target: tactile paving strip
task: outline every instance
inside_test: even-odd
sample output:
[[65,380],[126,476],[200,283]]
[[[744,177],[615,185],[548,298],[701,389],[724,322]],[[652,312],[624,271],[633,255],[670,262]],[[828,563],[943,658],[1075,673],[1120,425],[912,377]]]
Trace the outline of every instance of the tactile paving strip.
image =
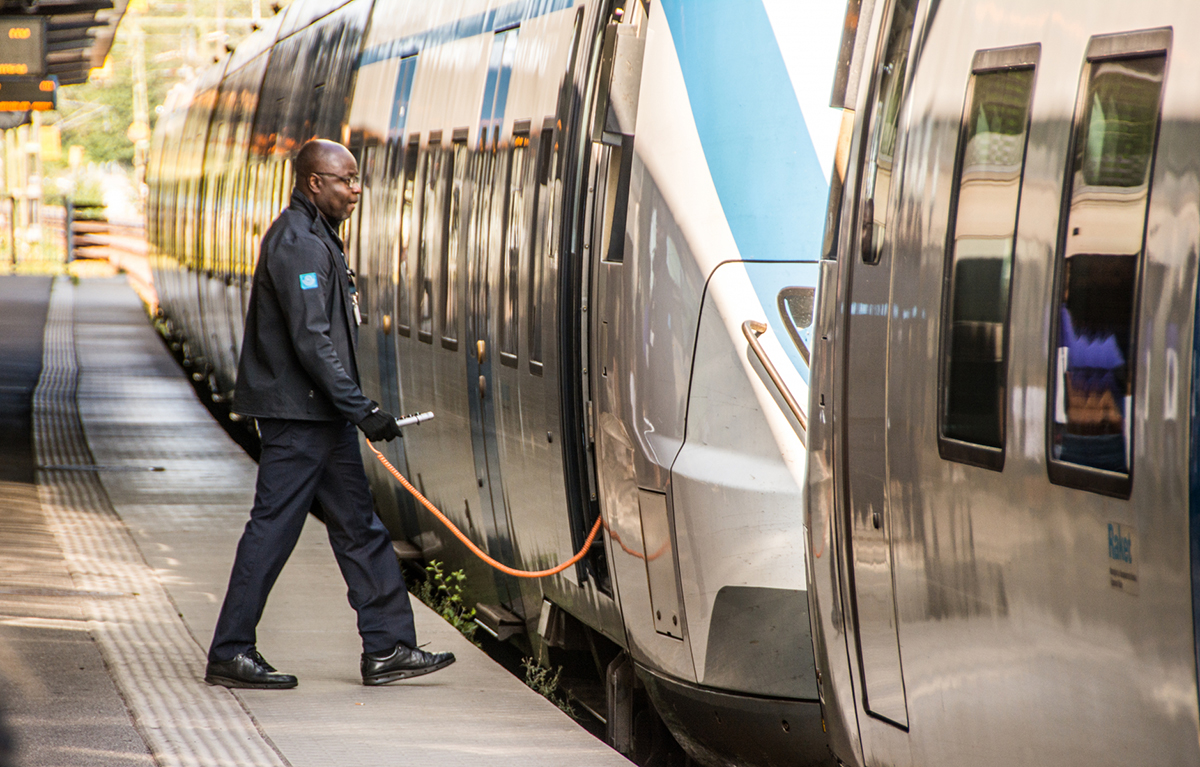
[[[129,594],[131,599],[84,599],[89,626],[156,762],[164,767],[281,767],[287,763],[232,692],[203,684],[205,651],[191,635],[174,604],[114,510],[95,472],[44,468],[37,473],[42,505],[63,551],[75,587],[82,592]],[[79,467],[93,464],[78,414],[74,318],[74,287],[62,277],[54,285],[45,332],[43,370],[33,397],[33,422],[38,466]]]

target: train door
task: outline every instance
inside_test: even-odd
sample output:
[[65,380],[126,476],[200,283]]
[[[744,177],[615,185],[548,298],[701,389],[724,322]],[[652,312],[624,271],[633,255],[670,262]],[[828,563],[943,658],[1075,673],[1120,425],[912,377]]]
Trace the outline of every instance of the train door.
[[898,180],[898,130],[917,0],[895,0],[889,9],[884,44],[868,100],[866,120],[857,205],[857,236],[852,236],[846,339],[844,445],[847,525],[850,532],[850,580],[864,708],[873,715],[903,728],[909,725],[899,645],[887,486],[886,413],[890,289],[895,251],[888,236],[896,208],[891,192]]
[[[545,225],[546,249],[555,254],[546,264],[546,322],[556,328],[557,341],[549,352],[559,364],[548,363],[545,371],[550,387],[557,378],[562,436],[563,464],[573,548],[579,550],[597,516],[598,509],[591,436],[589,369],[589,329],[586,310],[592,272],[584,245],[590,235],[585,230],[585,217],[578,214],[588,201],[591,111],[585,106],[592,101],[599,38],[594,36],[594,15],[599,9],[576,8],[569,68],[561,89],[553,131],[556,155],[545,192],[549,215]],[[575,576],[581,584],[590,578],[597,589],[611,598],[613,592],[603,536],[597,537],[587,556],[576,565]],[[550,128],[543,127],[542,140],[547,142]]]
[[[518,30],[514,29],[495,34],[481,109],[478,150],[475,156],[475,193],[467,253],[466,342],[465,349],[474,462],[489,550],[498,560],[510,564],[514,562],[511,531],[500,464],[496,422],[493,364],[499,352],[494,316],[499,310],[494,301],[492,286],[498,278],[499,251],[503,244],[509,148],[501,149],[500,128],[503,121],[510,77],[515,56]],[[498,595],[504,607],[519,609],[520,589],[513,578],[496,571],[495,575]]]
[[377,174],[378,194],[373,210],[379,218],[373,229],[376,239],[373,250],[375,257],[382,260],[376,266],[376,304],[381,314],[377,329],[377,345],[381,387],[381,408],[397,414],[401,411],[396,338],[393,333],[403,322],[396,311],[401,279],[399,238],[395,236],[400,215],[400,191],[404,182],[403,175],[405,150],[403,139],[416,64],[416,55],[401,60],[397,75],[396,87],[386,145],[380,148],[383,156],[375,158],[382,173]]
[[[608,553],[613,583],[631,642],[644,645],[648,638],[674,659],[682,657],[683,649],[679,611],[655,604],[649,582],[650,572],[665,573],[675,563],[673,554],[648,568],[645,528],[657,531],[665,528],[642,525],[645,508],[658,519],[666,519],[665,496],[657,469],[644,460],[635,430],[638,392],[627,367],[642,331],[636,318],[637,265],[626,263],[626,233],[634,152],[634,125],[642,74],[642,55],[648,23],[643,4],[610,8],[598,33],[592,86],[588,95],[592,107],[586,126],[585,204],[582,237],[583,275],[580,333],[584,337],[583,378],[595,495],[613,545]],[[656,644],[663,637],[671,637],[665,646]]]
[[[406,187],[406,148],[403,141],[417,59],[415,55],[400,59],[397,71],[386,137],[364,136],[359,169],[363,186],[356,222],[352,222],[351,234],[357,234],[359,276],[356,281],[363,313],[363,325],[359,332],[360,358],[373,354],[378,373],[376,387],[371,376],[365,376],[364,390],[384,411],[399,414],[402,410],[398,360],[397,335],[405,321],[398,311],[401,294],[401,219],[404,212],[402,196]],[[390,498],[376,497],[379,513],[392,530],[403,529],[409,535],[416,535],[411,495],[393,484],[394,492]],[[408,471],[403,439],[378,446],[390,461],[402,471]],[[356,246],[352,239],[347,241],[347,248]]]
[[[377,139],[364,140],[355,137],[350,149],[357,157],[362,186],[359,203],[352,215],[348,237],[346,243],[351,266],[356,272],[356,281],[363,323],[359,330],[358,352],[359,358],[378,360],[378,345],[384,337],[381,326],[382,310],[376,296],[381,280],[377,263],[380,257],[376,251],[378,222],[374,209],[378,195],[376,188],[380,182],[381,172],[377,169],[382,159],[382,148]],[[382,398],[378,376],[365,374],[362,378],[363,392],[377,402]],[[356,144],[363,140],[361,148]]]

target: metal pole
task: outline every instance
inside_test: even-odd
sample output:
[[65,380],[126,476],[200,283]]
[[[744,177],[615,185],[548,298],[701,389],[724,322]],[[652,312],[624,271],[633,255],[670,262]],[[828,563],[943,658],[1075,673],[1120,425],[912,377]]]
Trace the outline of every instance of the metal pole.
[[11,193],[11,171],[12,167],[11,154],[8,148],[10,139],[8,130],[0,131],[0,187],[3,191],[3,196],[9,203],[9,213],[8,217],[10,245],[10,262],[15,273],[16,261],[14,229],[13,219],[15,215],[15,201]]
[[8,197],[9,205],[9,226],[10,256],[11,264],[15,272],[17,262],[16,240],[15,233],[16,205],[16,197],[10,194]]
[[28,125],[22,125],[15,130],[14,155],[17,161],[16,174],[17,182],[13,191],[14,203],[14,218],[20,218],[14,230],[14,243],[16,231],[21,231],[23,239],[27,239],[29,223],[29,205],[28,201],[29,177],[29,161],[27,148],[28,142]]
[[66,249],[65,262],[69,263],[74,260],[74,248],[73,225],[74,212],[73,201],[69,196],[64,198],[64,232]]
[[42,112],[34,111],[31,115],[30,134],[31,138],[26,148],[31,154],[33,177],[36,181],[34,188],[36,196],[27,196],[31,203],[30,221],[37,236],[39,257],[45,257],[41,246],[45,240],[43,232],[44,216],[44,209],[43,170],[41,148],[41,136]]
[[132,28],[134,53],[133,62],[133,120],[130,137],[135,147],[134,163],[137,188],[140,203],[144,203],[143,192],[145,185],[147,156],[149,147],[149,118],[145,48],[145,34],[140,25],[136,24]]

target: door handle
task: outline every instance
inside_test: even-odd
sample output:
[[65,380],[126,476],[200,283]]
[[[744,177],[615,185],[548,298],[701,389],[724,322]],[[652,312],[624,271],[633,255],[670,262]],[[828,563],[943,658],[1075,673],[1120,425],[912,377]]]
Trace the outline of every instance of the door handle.
[[478,364],[483,364],[486,360],[486,343],[483,339],[476,342]]
[[765,323],[753,320],[747,320],[742,325],[743,332],[752,350],[759,360],[768,376],[783,398],[787,406],[798,422],[802,430],[807,434],[807,416],[767,355],[760,342],[758,337],[767,331],[769,326]]
[[486,398],[487,390],[487,379],[481,374],[478,378],[479,397],[482,399]]

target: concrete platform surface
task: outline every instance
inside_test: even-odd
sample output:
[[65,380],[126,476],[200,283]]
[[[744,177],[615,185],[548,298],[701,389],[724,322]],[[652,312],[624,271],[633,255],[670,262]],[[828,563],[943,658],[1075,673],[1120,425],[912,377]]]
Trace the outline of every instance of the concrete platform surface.
[[[431,649],[455,651],[459,662],[436,674],[377,688],[362,687],[358,672],[360,645],[344,585],[320,523],[311,519],[273,594],[259,628],[259,648],[274,666],[301,678],[297,690],[231,692],[203,684],[205,656],[237,542],[251,503],[256,467],[209,416],[147,322],[140,303],[123,280],[85,280],[76,285],[62,278],[54,283],[46,329],[42,375],[33,399],[39,500],[70,577],[55,586],[75,595],[78,609],[145,745],[107,744],[110,760],[103,753],[62,764],[143,764],[186,765],[201,767],[431,765],[626,765],[630,764],[498,665],[415,599],[418,638]],[[49,683],[68,671],[48,667]],[[22,720],[25,738],[40,725]]]

